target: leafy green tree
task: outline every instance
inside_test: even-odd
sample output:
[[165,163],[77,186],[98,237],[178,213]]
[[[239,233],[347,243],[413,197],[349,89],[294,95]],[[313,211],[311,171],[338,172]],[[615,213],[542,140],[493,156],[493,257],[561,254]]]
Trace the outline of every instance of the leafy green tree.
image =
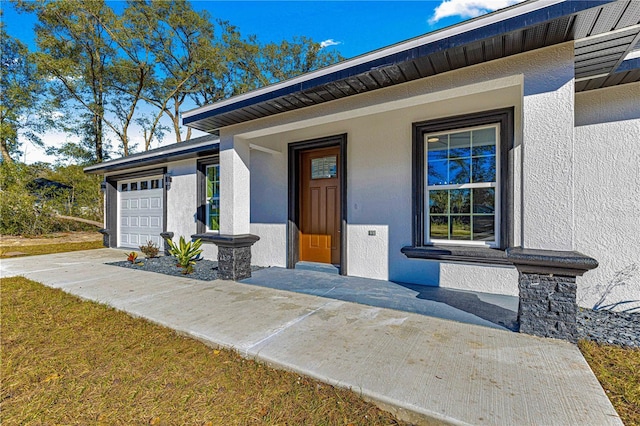
[[[65,107],[68,118],[66,124],[71,129],[75,125],[75,132],[82,135],[83,141],[92,140],[94,161],[101,162],[107,157],[107,131],[116,136],[122,153],[128,156],[130,148],[129,129],[137,120],[142,91],[154,83],[151,79],[153,64],[131,55],[137,51],[130,48],[133,40],[145,39],[146,33],[133,34],[128,30],[122,16],[117,15],[104,0],[39,0],[35,2],[16,0],[19,10],[36,13],[38,20],[36,27],[38,50],[35,57],[41,74],[51,81],[51,93],[61,106]],[[81,120],[77,119],[80,110]]]
[[[151,52],[155,65],[154,84],[143,90],[143,99],[157,108],[159,114],[164,114],[170,119],[176,142],[182,141],[180,114],[184,102],[196,92],[204,74],[214,72],[218,66],[219,50],[215,42],[215,29],[207,12],[195,12],[189,2],[177,1],[160,2],[142,1],[130,1],[124,14],[127,24],[135,34],[145,34],[145,38],[138,40],[139,51]],[[149,133],[157,129],[160,115],[139,121]],[[190,139],[190,128],[185,138]]]
[[38,133],[44,131],[53,125],[49,115],[50,113],[43,100],[43,83],[38,77],[35,66],[26,46],[5,32],[4,25],[0,24],[0,149],[3,162],[13,162],[12,156],[20,155],[20,134],[39,147],[43,145]]
[[[36,14],[38,21],[36,28],[38,50],[34,56],[40,78],[46,81],[50,96],[56,106],[66,113],[57,123],[69,133],[80,136],[80,143],[68,142],[49,151],[72,157],[82,162],[100,162],[108,158],[109,135],[115,136],[120,151],[125,156],[135,149],[129,135],[133,123],[141,127],[145,150],[150,148],[152,141],[160,139],[172,129],[177,143],[190,137],[190,128],[183,139],[181,131],[180,113],[188,100],[199,106],[214,102],[330,64],[340,59],[339,55],[322,49],[319,44],[305,37],[279,43],[260,44],[255,36],[243,38],[237,28],[224,21],[213,22],[207,12],[196,12],[188,1],[174,0],[155,2],[148,0],[128,0],[122,13],[117,15],[106,0],[13,0],[19,10]],[[163,124],[162,117],[169,117],[170,127]]]

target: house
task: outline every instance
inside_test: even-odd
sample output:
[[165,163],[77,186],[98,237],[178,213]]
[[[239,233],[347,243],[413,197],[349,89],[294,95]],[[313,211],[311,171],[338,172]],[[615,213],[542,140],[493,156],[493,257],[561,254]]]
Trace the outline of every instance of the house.
[[216,257],[221,249],[249,249],[253,264],[293,268],[300,260],[335,265],[341,274],[518,296],[523,273],[566,276],[600,265],[577,280],[577,302],[584,306],[617,304],[617,308],[640,308],[640,60],[637,49],[640,36],[640,4],[636,1],[553,1],[530,1],[183,114],[183,124],[220,137],[207,137],[88,167],[85,171],[106,176],[106,245],[132,247],[163,232],[203,238],[206,243],[205,257]]

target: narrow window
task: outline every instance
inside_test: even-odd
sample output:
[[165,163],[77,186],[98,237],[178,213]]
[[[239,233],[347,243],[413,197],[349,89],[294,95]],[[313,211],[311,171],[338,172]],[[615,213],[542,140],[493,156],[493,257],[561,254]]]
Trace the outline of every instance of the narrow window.
[[127,183],[123,183],[122,185],[121,183],[121,192],[127,192],[128,190],[128,185]]
[[133,191],[137,191],[138,189],[138,183],[136,182],[132,182],[130,185],[130,190]]
[[148,188],[148,181],[141,181],[140,184],[140,190],[147,190]]
[[219,165],[210,165],[206,166],[206,225],[207,231],[219,231],[220,209],[220,199],[219,194],[220,188],[219,169]]

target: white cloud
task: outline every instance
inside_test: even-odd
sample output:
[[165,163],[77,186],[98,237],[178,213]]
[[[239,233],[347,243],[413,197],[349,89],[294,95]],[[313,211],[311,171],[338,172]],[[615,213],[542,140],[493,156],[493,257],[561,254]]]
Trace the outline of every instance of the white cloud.
[[341,43],[342,42],[338,42],[332,39],[328,39],[321,42],[320,43],[321,48],[325,48],[331,46],[340,45]]
[[448,17],[457,16],[463,18],[473,18],[520,2],[524,0],[443,0],[441,4],[436,7],[434,11],[434,15],[429,19],[429,23],[433,24],[444,18]]

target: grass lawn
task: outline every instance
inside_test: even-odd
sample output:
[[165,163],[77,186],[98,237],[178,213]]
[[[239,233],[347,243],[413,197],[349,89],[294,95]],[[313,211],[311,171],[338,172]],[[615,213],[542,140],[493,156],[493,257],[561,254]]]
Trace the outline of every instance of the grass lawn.
[[579,342],[579,347],[583,354],[626,426],[640,425],[640,349],[630,349],[607,345],[601,345],[585,340]]
[[[402,424],[391,415],[360,399],[355,393],[335,388],[298,375],[273,369],[263,364],[243,359],[232,351],[212,349],[199,342],[178,335],[172,331],[95,303],[81,301],[75,297],[23,278],[0,279],[0,321],[2,332],[0,336],[0,424],[192,424],[203,425],[272,424],[355,425]],[[579,347],[626,426],[640,425],[640,349],[627,349],[581,341]],[[10,247],[11,251],[21,251],[30,254],[44,254],[103,247],[101,241]]]
[[19,257],[17,256],[7,256],[7,253],[16,252],[24,253],[18,256],[22,256],[48,254],[66,252],[93,249],[104,248],[102,241],[87,241],[82,242],[69,242],[53,244],[42,244],[14,246],[4,246],[0,245],[0,258],[15,257]]
[[274,369],[264,364],[244,359],[232,351],[214,349],[164,328],[96,303],[86,301],[21,277],[1,279],[1,352],[0,424],[141,424],[246,425],[253,424],[328,425],[402,425],[391,415],[364,401],[354,392],[337,388],[291,373]]

